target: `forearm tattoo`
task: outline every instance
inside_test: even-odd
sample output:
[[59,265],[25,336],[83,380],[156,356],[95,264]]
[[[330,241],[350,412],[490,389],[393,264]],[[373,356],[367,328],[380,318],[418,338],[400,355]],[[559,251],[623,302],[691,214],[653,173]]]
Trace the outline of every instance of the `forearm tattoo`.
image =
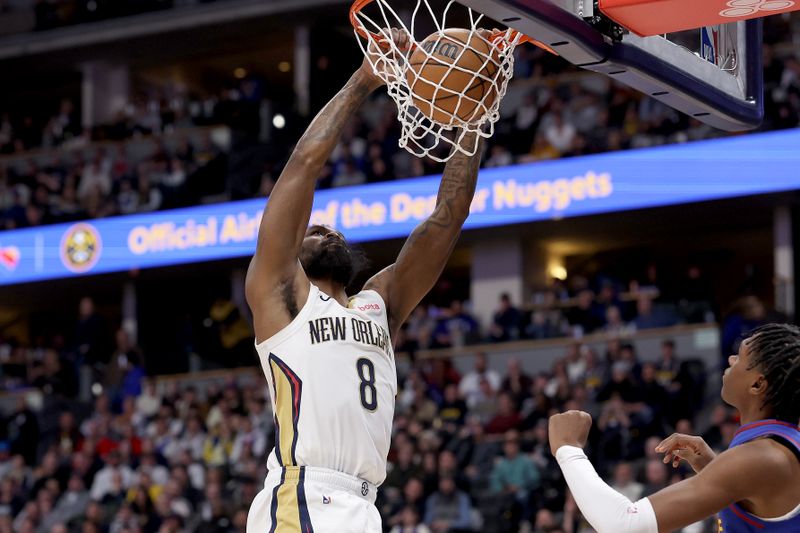
[[356,73],[342,89],[320,112],[312,122],[298,143],[295,151],[311,156],[323,156],[327,158],[328,153],[333,149],[338,141],[342,130],[358,109],[373,89]]

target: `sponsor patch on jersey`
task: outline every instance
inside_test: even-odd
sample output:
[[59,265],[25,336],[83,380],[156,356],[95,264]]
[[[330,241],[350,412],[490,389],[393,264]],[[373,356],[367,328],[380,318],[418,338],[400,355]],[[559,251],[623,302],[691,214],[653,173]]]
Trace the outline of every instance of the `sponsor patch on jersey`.
[[380,305],[379,305],[375,303],[369,303],[362,306],[355,306],[358,310],[363,312],[368,311],[380,311],[381,309]]

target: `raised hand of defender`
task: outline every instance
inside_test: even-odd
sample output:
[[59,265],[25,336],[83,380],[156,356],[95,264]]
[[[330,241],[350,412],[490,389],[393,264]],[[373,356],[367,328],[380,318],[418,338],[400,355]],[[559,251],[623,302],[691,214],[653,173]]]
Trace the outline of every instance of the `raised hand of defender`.
[[552,416],[549,420],[549,437],[551,452],[555,455],[558,449],[562,446],[568,445],[583,448],[587,441],[592,422],[591,416],[585,412],[573,410]]
[[675,433],[662,441],[655,449],[656,452],[665,454],[663,461],[666,464],[671,463],[674,468],[677,468],[683,459],[692,467],[695,472],[699,472],[713,460],[716,455],[708,445],[701,437]]
[[[390,78],[395,75],[395,70],[387,58],[387,54],[395,65],[400,64],[401,58],[399,57],[409,50],[411,39],[407,31],[395,28],[384,29],[380,35],[382,40],[378,41],[372,38],[368,40],[367,50],[367,54],[361,68],[363,71],[375,81],[376,86],[383,84],[387,78]],[[387,36],[391,36],[391,43],[387,42]]]

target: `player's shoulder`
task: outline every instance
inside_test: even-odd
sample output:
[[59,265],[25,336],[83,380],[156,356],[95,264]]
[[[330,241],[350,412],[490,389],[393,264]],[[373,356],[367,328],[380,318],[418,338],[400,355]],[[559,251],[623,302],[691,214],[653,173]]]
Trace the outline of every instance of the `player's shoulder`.
[[359,292],[349,298],[349,306],[362,312],[371,313],[377,313],[382,314],[386,312],[386,304],[381,294],[376,290],[368,288],[364,288]]
[[759,475],[780,475],[791,472],[797,460],[794,454],[785,446],[769,437],[763,437],[749,441],[726,451],[721,456],[726,456],[735,461],[743,474],[747,472]]

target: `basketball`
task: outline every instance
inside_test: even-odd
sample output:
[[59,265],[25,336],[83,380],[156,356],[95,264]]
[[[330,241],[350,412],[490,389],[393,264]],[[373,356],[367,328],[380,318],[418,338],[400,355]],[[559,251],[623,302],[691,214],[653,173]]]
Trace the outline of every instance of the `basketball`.
[[429,118],[438,123],[445,124],[477,122],[491,108],[497,96],[497,85],[494,81],[500,63],[498,51],[491,43],[478,34],[465,29],[454,28],[432,34],[422,41],[409,58],[409,69],[406,73],[406,79],[411,90],[414,105]]

